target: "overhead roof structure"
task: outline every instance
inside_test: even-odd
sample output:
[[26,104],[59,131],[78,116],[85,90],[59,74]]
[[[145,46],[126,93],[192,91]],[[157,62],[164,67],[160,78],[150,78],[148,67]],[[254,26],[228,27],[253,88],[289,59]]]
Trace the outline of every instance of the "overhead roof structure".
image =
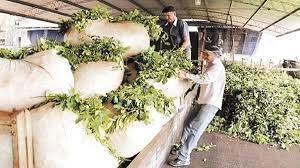
[[163,8],[168,5],[172,5],[176,8],[178,17],[185,19],[200,19],[207,20],[212,23],[220,23],[226,25],[231,25],[243,28],[248,28],[257,31],[265,31],[280,36],[300,30],[300,0],[0,0],[0,12],[20,16],[54,23],[58,23],[69,18],[71,14],[79,10],[92,8],[98,5],[104,6],[111,10],[112,15],[117,15],[124,11],[129,11],[134,9],[138,9],[147,14],[160,16]]

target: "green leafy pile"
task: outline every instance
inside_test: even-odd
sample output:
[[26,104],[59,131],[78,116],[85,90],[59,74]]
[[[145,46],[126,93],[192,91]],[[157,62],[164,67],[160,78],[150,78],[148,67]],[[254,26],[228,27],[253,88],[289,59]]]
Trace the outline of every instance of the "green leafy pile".
[[67,44],[63,44],[62,46],[56,48],[60,51],[59,53],[68,60],[73,70],[77,68],[79,64],[84,63],[90,62],[105,61],[109,61],[116,62],[120,68],[124,68],[124,63],[123,56],[127,48],[123,47],[119,41],[115,40],[112,38],[104,37],[100,38],[96,36],[94,36],[91,41],[83,43],[77,47],[73,47],[73,46]]
[[111,20],[112,18],[108,9],[103,7],[98,6],[92,9],[84,10],[72,14],[71,19],[64,21],[63,22],[61,26],[72,26],[76,28],[77,30],[82,31],[85,27],[87,23],[91,20],[99,20],[97,19],[106,20]]
[[5,49],[0,49],[0,58],[13,59],[21,59],[25,58],[29,55],[35,52],[30,48],[26,47],[27,48],[22,48],[18,50],[14,51],[15,50]]
[[105,61],[109,61],[116,62],[119,68],[124,68],[124,61],[123,56],[127,48],[123,47],[120,42],[112,38],[104,37],[101,38],[96,36],[93,36],[90,41],[84,43],[76,47],[72,46],[68,44],[54,41],[40,39],[36,46],[32,47],[22,48],[18,51],[14,51],[6,49],[0,49],[0,57],[4,58],[15,59],[22,59],[34,53],[51,49],[56,49],[60,55],[66,58],[69,62],[73,71],[77,68],[79,64],[84,63],[90,62]]
[[131,21],[137,23],[143,24],[148,32],[149,35],[151,40],[157,40],[159,39],[162,32],[162,28],[159,26],[157,24],[158,17],[156,16],[148,16],[142,15],[136,8],[135,10],[128,12],[122,12],[122,14],[114,19],[114,21]]
[[155,23],[159,20],[157,16],[149,16],[143,15],[137,10],[136,9],[132,11],[126,12],[122,12],[121,16],[112,17],[107,9],[102,7],[97,7],[93,9],[82,10],[72,15],[71,19],[67,20],[68,21],[63,21],[62,26],[61,24],[62,29],[68,29],[69,27],[73,27],[80,31],[84,30],[89,21],[94,20],[106,20],[110,22],[129,21],[131,21],[137,23],[143,24],[144,26],[147,30],[151,40],[158,40],[162,32],[162,28]]
[[112,103],[117,111],[120,112],[120,115],[115,116],[110,132],[112,132],[116,129],[123,128],[127,128],[128,124],[134,121],[143,121],[146,123],[150,123],[149,117],[150,107],[154,107],[157,111],[166,115],[169,115],[175,111],[175,107],[171,98],[168,98],[164,95],[158,90],[146,83],[130,83],[122,85],[115,91],[108,93],[107,101]]
[[282,72],[257,67],[255,68],[246,67],[236,63],[226,64],[226,83],[222,111],[218,112],[212,123],[210,125],[207,130],[210,131],[220,131],[250,141],[261,144],[268,144],[279,145],[283,148],[287,148],[292,145],[300,143],[300,80],[293,79]]
[[150,49],[140,54],[136,61],[138,65],[139,74],[137,80],[141,80],[143,81],[147,79],[154,79],[158,82],[166,83],[169,77],[176,76],[178,75],[180,70],[191,70],[193,66],[191,62],[187,60],[182,51],[178,50],[166,50],[158,52],[154,51],[154,48],[148,48]]

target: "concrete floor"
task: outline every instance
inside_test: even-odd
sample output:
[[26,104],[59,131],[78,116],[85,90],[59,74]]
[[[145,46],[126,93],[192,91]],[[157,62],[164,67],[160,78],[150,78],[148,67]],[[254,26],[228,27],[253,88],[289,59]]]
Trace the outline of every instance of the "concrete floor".
[[[193,152],[191,158],[191,165],[185,167],[192,168],[300,168],[300,146],[290,148],[290,150],[288,151],[267,145],[260,145],[249,142],[246,142],[236,138],[231,138],[227,136],[222,134],[212,133],[205,133],[201,138],[198,144],[208,144],[212,142],[217,147],[212,148],[208,151],[200,152]],[[166,164],[161,167],[164,168],[173,168]],[[174,157],[169,157],[170,160]]]

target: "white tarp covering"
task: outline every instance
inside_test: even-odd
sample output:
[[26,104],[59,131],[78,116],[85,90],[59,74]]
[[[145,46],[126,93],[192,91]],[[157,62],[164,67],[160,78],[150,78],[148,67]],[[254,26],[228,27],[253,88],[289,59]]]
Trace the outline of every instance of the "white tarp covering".
[[110,23],[104,20],[97,20],[93,21],[90,21],[86,27],[81,33],[74,28],[69,29],[66,33],[64,37],[64,41],[73,45],[78,45],[84,42],[89,40],[90,38],[89,36],[112,37],[117,40],[119,40],[124,47],[129,47],[125,54],[125,57],[136,55],[149,48],[150,46],[150,38],[147,31],[143,25],[136,23],[128,21],[118,22],[114,23]]
[[49,91],[57,93],[68,92],[69,89],[73,87],[74,83],[73,75],[68,61],[64,58],[60,56],[58,56],[56,50],[49,50],[41,52],[29,56],[23,60],[12,60],[0,58],[0,111],[12,112],[14,108],[16,110],[21,110],[42,102],[45,101],[45,92]]
[[91,135],[87,135],[85,128],[80,123],[76,124],[75,121],[77,117],[74,113],[68,110],[63,111],[56,107],[53,109],[51,102],[45,105],[31,111],[32,115],[33,142],[34,158],[35,168],[94,168],[98,167],[105,168],[114,168],[118,167],[118,161],[112,156],[107,148],[102,145]]
[[172,77],[168,79],[167,83],[164,84],[160,82],[156,82],[156,81],[152,79],[148,79],[147,82],[151,85],[153,86],[157,89],[162,91],[163,93],[164,94],[169,97],[179,97],[183,95],[187,90],[190,86],[191,88],[191,82],[190,82],[186,80],[179,79],[179,78]]
[[13,162],[12,145],[12,136],[8,134],[0,134],[0,168],[12,168],[13,166]]
[[156,135],[167,121],[169,121],[172,116],[166,116],[158,112],[157,112],[155,108],[151,107],[150,110],[150,119],[151,123],[150,124],[146,124],[142,121],[136,121],[130,124],[127,128],[123,129],[119,129],[117,130],[113,133],[109,135],[109,137],[112,143],[118,154],[123,157],[128,158],[133,156],[142,150]]
[[95,95],[95,94],[104,96],[109,92],[118,88],[122,82],[124,73],[124,69],[122,69],[118,68],[116,63],[112,62],[98,61],[100,62],[90,62],[86,64],[82,64],[75,70],[74,74],[75,86],[75,90],[79,92],[83,97],[87,97]]

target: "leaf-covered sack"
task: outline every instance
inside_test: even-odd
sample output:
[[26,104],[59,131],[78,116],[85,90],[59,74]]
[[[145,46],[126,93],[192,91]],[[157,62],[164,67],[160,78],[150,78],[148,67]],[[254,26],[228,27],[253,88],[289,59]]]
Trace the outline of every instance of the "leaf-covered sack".
[[47,50],[45,51],[36,53],[25,58],[21,60],[13,60],[4,58],[0,58],[0,68],[1,66],[0,75],[0,111],[12,112],[15,110],[21,110],[29,108],[46,100],[44,96],[47,91],[51,91],[57,93],[63,93],[68,92],[69,89],[74,86],[74,81],[73,76],[70,65],[66,59],[58,55],[56,50]]

